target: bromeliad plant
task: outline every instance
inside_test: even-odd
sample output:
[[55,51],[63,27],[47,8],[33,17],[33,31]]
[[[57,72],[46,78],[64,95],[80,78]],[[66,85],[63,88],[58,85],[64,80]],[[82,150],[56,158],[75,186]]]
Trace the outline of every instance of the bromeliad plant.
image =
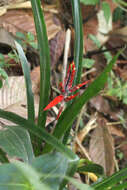
[[[60,87],[61,94],[58,96],[47,105],[44,109],[44,111],[45,111],[51,108],[59,103],[61,103],[65,101],[66,102],[70,101],[71,100],[76,97],[79,93],[80,92],[78,92],[73,95],[70,95],[74,92],[88,83],[89,81],[84,82],[73,87],[72,87],[75,75],[75,73],[76,71],[74,62],[72,62],[69,66],[67,73],[66,78],[65,77],[63,84],[61,81],[60,84],[59,83]],[[63,103],[61,107],[60,105],[60,107],[56,120],[58,120],[60,116],[64,106],[63,107]]]
[[[76,118],[81,109],[88,100],[94,96],[103,88],[108,76],[108,74],[111,70],[119,54],[116,55],[97,79],[92,83],[89,86],[83,94],[77,98],[74,102],[67,107],[59,119],[54,130],[53,134],[50,134],[45,130],[46,112],[42,110],[45,109],[48,103],[50,84],[50,60],[48,42],[46,31],[46,27],[43,12],[42,12],[40,0],[31,0],[37,35],[40,58],[40,72],[41,76],[40,85],[40,99],[38,119],[37,125],[35,122],[34,101],[30,77],[29,64],[20,45],[16,43],[17,49],[22,66],[26,83],[27,99],[27,105],[28,115],[26,119],[14,113],[5,111],[0,109],[0,117],[8,120],[14,123],[14,126],[5,126],[5,130],[0,130],[0,190],[25,190],[39,190],[43,189],[48,190],[64,190],[67,183],[67,180],[74,184],[79,190],[101,190],[110,187],[110,189],[114,187],[114,185],[126,178],[127,174],[127,168],[125,168],[119,172],[108,178],[91,186],[89,185],[77,183],[74,179],[70,178],[76,172],[79,158],[65,145],[61,141],[61,140],[65,133],[71,126],[71,125]],[[89,81],[80,84],[80,79],[82,67],[83,42],[82,25],[79,0],[71,0],[74,21],[75,35],[75,49],[74,58],[75,66],[73,62],[69,67],[66,78],[63,84],[61,84],[61,90],[60,101],[58,97],[56,98],[55,102],[48,104],[49,108],[55,105],[59,102],[72,99],[78,94],[70,95]],[[14,163],[10,163],[10,161],[6,158],[19,158]],[[42,141],[46,143],[43,148],[47,154],[42,154]],[[120,184],[119,189],[122,189],[127,186],[125,182],[124,184]],[[36,141],[36,149],[33,150],[33,146]],[[74,83],[74,87],[72,87],[72,83]],[[70,110],[74,110],[71,114]],[[34,153],[38,150],[38,154]]]

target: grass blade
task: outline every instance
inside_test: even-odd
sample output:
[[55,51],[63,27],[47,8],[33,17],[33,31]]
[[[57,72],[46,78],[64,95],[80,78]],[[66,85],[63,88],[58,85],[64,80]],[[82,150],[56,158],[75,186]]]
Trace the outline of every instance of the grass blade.
[[71,0],[72,6],[72,10],[73,18],[75,33],[75,37],[74,54],[74,60],[76,68],[76,74],[74,82],[74,86],[75,85],[80,83],[81,74],[82,70],[82,66],[83,50],[83,35],[82,22],[80,6],[80,1],[78,0]]
[[44,127],[45,127],[46,115],[47,112],[43,112],[43,108],[48,104],[49,97],[50,81],[50,56],[49,51],[48,40],[47,35],[45,22],[43,12],[41,8],[41,5],[40,0],[31,0],[32,7],[33,11],[34,18],[36,30],[38,43],[39,48],[40,62],[40,101],[39,108],[38,121],[38,125]]
[[30,76],[30,71],[29,67],[28,62],[22,48],[20,44],[15,41],[15,44],[18,52],[22,67],[25,79],[26,86],[27,102],[28,118],[30,120],[34,122],[35,117],[34,104],[34,99],[32,91],[32,84]]
[[94,187],[95,190],[98,190],[107,189],[107,188],[119,183],[120,181],[127,178],[127,168],[125,168],[123,169],[118,172],[117,172],[111,176],[103,180],[103,181],[96,184],[93,184],[92,187]]

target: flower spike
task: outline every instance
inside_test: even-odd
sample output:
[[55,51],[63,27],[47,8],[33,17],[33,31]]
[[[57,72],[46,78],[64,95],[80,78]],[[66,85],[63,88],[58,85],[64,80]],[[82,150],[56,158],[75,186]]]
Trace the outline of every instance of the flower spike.
[[[44,109],[44,111],[45,111],[51,108],[59,103],[64,101],[66,102],[73,99],[74,98],[80,93],[78,92],[76,93],[71,95],[71,93],[72,93],[79,89],[83,86],[90,82],[90,80],[87,81],[77,85],[77,86],[72,87],[73,82],[75,75],[75,73],[76,71],[74,62],[72,62],[69,66],[66,76],[66,79],[65,77],[64,82],[59,84],[60,88],[61,94],[58,96],[47,105]],[[56,120],[58,120],[64,107],[63,104],[62,105],[59,110],[59,112],[57,116]]]

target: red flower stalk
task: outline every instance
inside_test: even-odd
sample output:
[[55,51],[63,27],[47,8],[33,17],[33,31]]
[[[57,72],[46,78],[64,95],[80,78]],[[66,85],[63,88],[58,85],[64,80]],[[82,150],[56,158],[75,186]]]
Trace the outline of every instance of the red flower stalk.
[[[61,102],[61,103],[65,101],[66,102],[71,100],[76,97],[79,93],[78,91],[77,93],[73,95],[69,95],[74,92],[78,89],[85,85],[89,82],[89,80],[80,84],[79,84],[76,86],[72,87],[73,82],[75,75],[75,73],[76,71],[74,62],[72,62],[69,66],[67,73],[67,75],[64,81],[64,83],[60,83],[59,86],[60,84],[60,88],[61,94],[52,100],[44,109],[44,111],[45,111],[51,108]],[[63,108],[63,106],[61,106],[58,113],[56,120],[58,120],[62,112]]]

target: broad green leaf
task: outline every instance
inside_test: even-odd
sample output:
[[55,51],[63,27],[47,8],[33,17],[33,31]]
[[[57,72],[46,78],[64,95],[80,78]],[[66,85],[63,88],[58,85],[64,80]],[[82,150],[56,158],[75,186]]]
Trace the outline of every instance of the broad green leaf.
[[30,71],[29,67],[28,62],[22,48],[20,44],[15,41],[16,47],[18,52],[22,67],[25,79],[26,87],[27,97],[27,101],[28,115],[28,119],[34,122],[35,117],[34,104],[34,99],[32,91],[32,84],[30,76]]
[[80,2],[86,5],[95,5],[99,3],[99,0],[80,0]]
[[[67,171],[69,163],[70,160],[66,157],[63,155],[59,153],[49,153],[51,154],[47,154],[38,157],[33,160],[32,165],[40,174],[46,174],[42,176],[41,181],[46,184],[54,190],[58,190],[63,179]],[[57,177],[55,178],[56,175],[60,177],[59,178]]]
[[[54,131],[53,134],[56,138],[60,139],[63,135],[68,129],[71,126],[77,115],[80,111],[84,104],[94,96],[98,94],[99,91],[103,88],[105,83],[106,83],[108,77],[108,73],[110,72],[118,57],[120,53],[120,51],[112,60],[107,66],[105,69],[95,81],[91,84],[89,86],[83,94],[78,98],[70,105],[65,110],[62,114],[57,123]],[[44,149],[44,152],[47,152],[52,150],[52,147],[50,145],[46,145]],[[74,111],[71,111],[72,110]]]
[[106,22],[108,23],[111,16],[111,12],[109,4],[106,2],[102,2],[102,10],[103,10]]
[[70,178],[68,178],[65,174],[69,175],[68,171],[73,168],[71,166],[71,165],[74,161],[70,159],[68,159],[61,154],[57,152],[55,153],[46,154],[44,155],[39,157],[34,160],[33,159],[32,166],[41,174],[42,172],[42,176],[41,181],[46,184],[48,184],[52,189],[53,190],[58,190],[59,188],[63,190],[64,185],[60,187],[61,182],[64,177],[65,177],[66,180],[72,182],[73,185],[82,190],[84,188],[87,190],[92,190],[94,189],[89,187],[91,186],[81,184],[76,182],[74,179]]
[[53,188],[49,188],[48,183],[46,186],[46,184],[41,182],[40,178],[40,174],[29,165],[25,164],[21,162],[15,162],[14,164],[21,173],[20,175],[23,175],[26,181],[26,185],[30,186],[29,187],[29,189],[33,190],[36,189],[34,190],[39,190],[43,189],[46,190],[50,190]]
[[87,58],[84,58],[83,61],[82,65],[83,63],[83,67],[90,69],[94,64],[95,62],[95,60]]
[[25,129],[26,129],[32,134],[38,137],[38,139],[43,140],[50,144],[59,151],[63,153],[65,155],[71,159],[75,160],[79,158],[68,148],[64,145],[58,140],[53,136],[47,132],[45,131],[47,130],[40,128],[42,127],[37,127],[34,123],[29,120],[27,120],[23,118],[18,115],[11,112],[4,111],[0,109],[0,117],[1,117],[8,120],[13,122],[14,123],[24,128]]
[[46,111],[43,112],[43,110],[46,106],[48,103],[49,99],[50,81],[50,56],[48,42],[47,34],[46,29],[45,21],[42,9],[41,10],[41,5],[40,0],[31,0],[31,2],[33,13],[35,24],[37,36],[39,52],[40,56],[40,102],[39,107],[38,124],[40,126],[45,127],[46,117]]
[[115,185],[116,184],[117,184],[122,180],[127,179],[127,168],[125,168],[121,170],[120,171],[113,174],[112,176],[108,177],[100,182],[97,183],[92,185],[92,188],[93,186],[95,190],[103,190],[101,189],[106,190],[107,190],[108,187],[111,187]]
[[31,162],[33,160],[34,156],[32,147],[29,134],[25,129],[20,127],[14,126],[7,126],[9,127],[4,127],[3,130],[0,131],[0,146],[8,155],[8,156],[12,158],[15,157],[22,159],[25,162]]
[[33,189],[40,190],[42,189],[47,190],[52,190],[49,187],[44,184],[40,182],[40,176],[33,168],[26,164],[18,161],[13,164],[6,164],[0,165],[0,190],[35,190]]

